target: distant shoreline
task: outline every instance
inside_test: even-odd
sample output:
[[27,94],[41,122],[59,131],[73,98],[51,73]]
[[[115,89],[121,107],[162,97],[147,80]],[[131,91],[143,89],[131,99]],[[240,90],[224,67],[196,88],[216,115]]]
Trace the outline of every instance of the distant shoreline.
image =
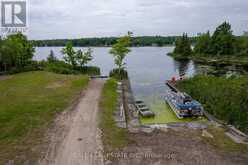
[[[146,47],[155,47],[159,48],[166,47],[175,47],[175,45],[166,45],[162,46],[131,46],[131,48],[138,48],[141,47],[139,48]],[[95,48],[93,47],[98,48],[110,48],[113,46],[72,46],[75,47],[86,47],[84,48],[92,47]],[[65,47],[65,45],[60,45],[62,46],[34,46],[38,48],[47,47]]]

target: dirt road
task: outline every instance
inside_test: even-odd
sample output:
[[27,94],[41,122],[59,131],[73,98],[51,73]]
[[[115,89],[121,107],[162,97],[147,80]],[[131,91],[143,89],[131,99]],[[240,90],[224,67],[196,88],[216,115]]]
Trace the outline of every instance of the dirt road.
[[[73,114],[69,117],[63,118],[64,125],[69,125],[65,135],[61,134],[63,138],[58,146],[53,148],[50,154],[49,159],[44,160],[39,164],[60,165],[103,165],[102,150],[102,146],[101,142],[100,131],[98,128],[98,103],[100,98],[101,92],[104,82],[104,80],[97,80],[91,80],[88,87],[85,91],[83,97],[81,97],[78,103],[73,110]],[[62,138],[60,137],[56,137],[58,134],[54,136],[57,138]]]

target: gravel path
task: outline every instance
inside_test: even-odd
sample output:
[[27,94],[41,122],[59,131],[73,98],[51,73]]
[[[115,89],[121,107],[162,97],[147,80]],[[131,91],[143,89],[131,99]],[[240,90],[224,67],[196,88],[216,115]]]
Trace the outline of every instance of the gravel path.
[[[96,80],[91,80],[88,87],[85,91],[83,97],[81,97],[70,118],[68,116],[63,120],[64,125],[68,125],[68,128],[63,138],[60,143],[57,147],[51,147],[52,149],[49,154],[49,162],[47,159],[39,164],[60,165],[103,165],[102,148],[100,133],[100,131],[98,128],[98,104],[103,86],[104,84],[104,80],[94,79]],[[56,138],[61,138],[60,136]],[[52,140],[56,142],[57,140]],[[54,144],[50,145],[53,146]]]

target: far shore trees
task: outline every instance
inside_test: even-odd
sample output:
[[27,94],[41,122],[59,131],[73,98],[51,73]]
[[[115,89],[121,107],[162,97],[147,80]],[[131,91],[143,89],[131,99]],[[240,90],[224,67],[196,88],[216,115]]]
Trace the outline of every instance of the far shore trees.
[[[97,46],[98,47],[102,47],[111,46],[116,43],[119,38],[119,37],[97,37],[92,38],[88,38],[72,39],[64,39],[44,40],[40,40],[34,41],[35,46],[41,47],[64,46],[65,46],[68,41],[71,41],[73,45],[73,46],[82,47],[93,47]],[[153,45],[162,46],[172,46],[175,41],[177,37],[178,36],[139,36],[135,37],[132,37],[132,46],[136,47],[149,46],[155,46]]]
[[112,54],[114,58],[114,61],[118,68],[116,69],[118,69],[118,73],[121,74],[121,73],[125,68],[126,62],[125,64],[124,60],[127,54],[131,51],[129,47],[131,44],[131,34],[129,31],[128,35],[124,36],[117,40],[117,43],[113,45],[110,51],[110,54]]

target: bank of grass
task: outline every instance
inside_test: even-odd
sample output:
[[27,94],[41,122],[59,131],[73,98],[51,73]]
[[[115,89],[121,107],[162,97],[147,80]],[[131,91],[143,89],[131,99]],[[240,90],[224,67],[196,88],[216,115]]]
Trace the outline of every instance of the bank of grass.
[[33,164],[40,154],[37,147],[41,143],[44,136],[44,132],[52,121],[56,114],[64,110],[88,83],[88,77],[84,76],[54,74],[49,72],[39,71],[34,72],[29,72],[13,75],[8,79],[0,81],[0,164],[5,164],[9,161],[15,164]]
[[121,148],[127,145],[128,143],[128,133],[126,129],[118,128],[114,119],[113,114],[117,107],[118,98],[117,87],[117,81],[113,79],[109,79],[105,84],[102,92],[101,99],[99,105],[101,111],[100,116],[100,128],[102,129],[103,135],[103,140],[105,151],[112,151],[112,150]]

